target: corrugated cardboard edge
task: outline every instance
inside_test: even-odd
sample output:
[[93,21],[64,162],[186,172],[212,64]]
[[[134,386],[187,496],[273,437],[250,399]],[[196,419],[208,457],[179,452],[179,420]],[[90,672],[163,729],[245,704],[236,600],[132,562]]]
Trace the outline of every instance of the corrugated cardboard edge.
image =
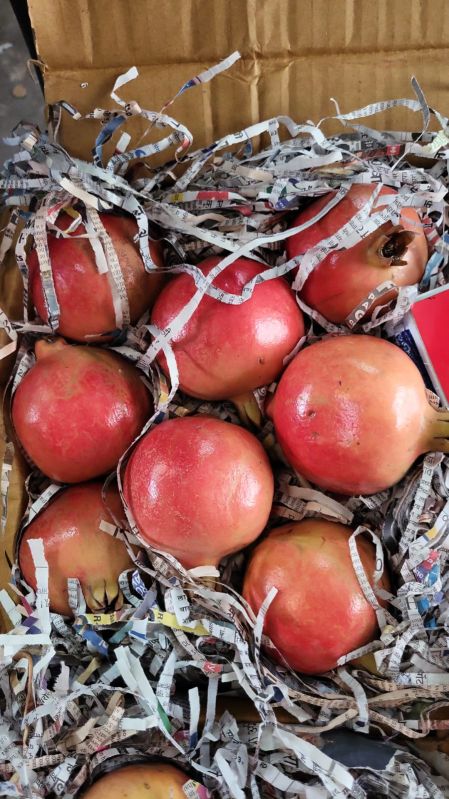
[[[0,588],[7,588],[10,578],[10,568],[9,564],[14,558],[14,543],[27,502],[24,481],[28,470],[20,453],[15,446],[15,455],[9,477],[9,484],[6,525],[1,538],[0,569]],[[0,306],[9,317],[17,320],[22,317],[22,279],[14,257],[14,241],[11,248],[7,254],[0,271]],[[3,398],[4,391],[15,359],[14,354],[0,361],[0,390]],[[6,442],[5,434],[9,424],[2,414],[0,418],[0,463],[3,465]],[[0,215],[0,231],[4,229],[9,217],[10,211],[3,211]],[[0,606],[0,628],[5,629],[9,627],[9,621]],[[10,341],[4,331],[0,329],[0,346]],[[16,596],[11,593],[12,599]],[[2,500],[0,496],[0,505]]]

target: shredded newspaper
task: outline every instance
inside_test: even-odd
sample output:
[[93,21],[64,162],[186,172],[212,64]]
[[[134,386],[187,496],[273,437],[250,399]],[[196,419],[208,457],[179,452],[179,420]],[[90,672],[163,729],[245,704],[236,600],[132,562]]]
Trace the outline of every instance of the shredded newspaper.
[[[449,565],[449,457],[430,452],[394,487],[377,495],[339,500],[316,489],[287,465],[278,447],[271,422],[265,416],[257,434],[274,463],[276,493],[268,528],[314,516],[336,521],[353,529],[349,552],[362,590],[377,612],[379,639],[342,658],[336,670],[315,678],[297,674],[270,659],[272,644],[264,633],[264,619],[277,591],[270,592],[256,618],[240,594],[244,553],[231,556],[219,566],[187,570],[166,553],[144,548],[130,516],[127,530],[103,520],[101,530],[124,540],[135,566],[119,578],[124,603],[120,610],[90,613],[77,580],[69,579],[68,594],[73,620],[49,611],[48,570],[42,540],[31,543],[38,588],[33,592],[13,566],[9,593],[1,587],[0,602],[11,623],[11,630],[0,635],[0,770],[2,795],[34,798],[50,796],[72,797],[105,770],[152,756],[170,759],[186,770],[185,797],[261,798],[408,797],[441,799],[449,794],[449,763],[443,736],[449,722],[439,711],[449,708]],[[0,245],[0,261],[13,245],[24,286],[23,319],[12,322],[0,308],[0,325],[9,337],[0,357],[18,353],[7,390],[9,400],[34,361],[35,338],[57,334],[60,314],[47,243],[47,232],[67,237],[83,223],[100,271],[109,272],[117,330],[110,347],[140,367],[154,393],[156,411],[142,432],[166,418],[203,413],[241,424],[232,404],[197,401],[182,394],[170,339],[184,326],[206,294],[231,305],[247,302],[257,284],[301,269],[293,284],[296,291],[332,249],[352,246],[386,222],[398,223],[402,207],[419,209],[431,254],[421,285],[405,288],[367,322],[366,310],[392,287],[382,286],[351,313],[343,326],[332,323],[297,299],[308,319],[308,331],[292,353],[326,335],[363,332],[391,339],[418,292],[447,283],[446,201],[449,120],[428,106],[417,81],[411,81],[416,98],[387,101],[333,117],[341,123],[343,133],[326,137],[326,121],[300,124],[282,115],[229,135],[200,150],[192,150],[192,133],[166,113],[171,101],[158,113],[121,100],[120,88],[138,75],[134,67],[116,81],[111,94],[113,109],[96,109],[86,116],[101,126],[89,164],[68,154],[58,142],[59,119],[64,112],[81,121],[79,111],[63,101],[53,108],[49,134],[29,125],[18,126],[8,141],[15,150],[1,172],[2,203],[13,208]],[[119,260],[98,213],[122,209],[135,217],[141,257],[148,272],[157,268],[150,257],[149,238],[163,242],[167,272],[188,272],[195,282],[196,292],[167,330],[157,330],[146,315],[132,327]],[[377,184],[367,205],[334,235],[302,256],[286,260],[285,239],[316,221],[340,201],[353,183]],[[398,586],[386,607],[380,606],[358,556],[357,537],[369,534],[376,548],[376,578],[388,567]],[[237,296],[217,289],[213,279],[239,257],[250,255],[265,267]],[[358,122],[380,111],[402,105],[419,114],[418,133],[373,130]],[[29,464],[28,507],[19,535],[60,489]],[[49,322],[30,316],[26,253],[31,241],[36,248]],[[134,146],[121,128],[134,115],[148,120],[148,133],[165,132],[159,141]],[[333,192],[324,209],[304,226],[288,227],[293,213],[311,198]],[[1,476],[4,531],[14,445],[8,440]],[[233,65],[235,55],[186,83],[176,96]],[[211,253],[224,256],[206,278],[196,265]],[[168,361],[170,381],[161,375],[154,360],[162,349]],[[254,392],[262,413],[274,385]],[[396,190],[377,211],[380,186]],[[72,218],[64,231],[55,223],[63,208]],[[103,150],[113,135],[116,145],[108,160]],[[151,164],[164,151],[168,157],[162,167]],[[115,476],[120,488],[126,452]]]

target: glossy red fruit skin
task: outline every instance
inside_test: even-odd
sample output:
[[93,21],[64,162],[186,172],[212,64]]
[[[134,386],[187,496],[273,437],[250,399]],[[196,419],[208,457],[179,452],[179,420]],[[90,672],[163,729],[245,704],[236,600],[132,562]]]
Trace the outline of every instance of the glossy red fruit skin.
[[[375,611],[365,598],[352,565],[348,543],[352,530],[342,525],[320,519],[310,519],[273,530],[256,548],[252,554],[244,579],[243,595],[256,614],[272,586],[276,587],[278,592],[267,613],[264,630],[279,651],[269,650],[270,657],[285,665],[285,660],[293,670],[309,674],[319,674],[336,667],[338,658],[375,639],[378,629]],[[362,536],[357,536],[357,547],[366,574],[372,585],[375,566],[375,549],[371,542]],[[388,588],[388,578],[382,577],[381,587]]]
[[[25,530],[19,544],[19,567],[24,578],[32,588],[36,589],[35,569],[28,541],[40,538],[44,540],[44,550],[49,568],[49,589],[50,609],[54,612],[70,616],[72,612],[67,599],[67,578],[74,577],[80,581],[86,602],[91,610],[98,610],[98,604],[93,595],[103,591],[107,585],[110,602],[118,592],[117,580],[122,571],[132,568],[133,564],[122,541],[100,530],[100,522],[104,520],[112,523],[113,519],[102,500],[102,482],[94,482],[71,487],[60,492],[35,518]],[[124,514],[118,492],[110,490],[106,493],[108,505],[119,520]]]
[[[283,277],[256,286],[252,298],[240,305],[235,306],[223,303],[209,296],[204,296],[198,308],[180,332],[172,338],[172,343],[177,362],[181,389],[191,396],[214,400],[228,399],[272,382],[282,370],[284,357],[289,354],[304,332],[303,318],[292,291]],[[180,274],[167,284],[159,296],[153,309],[152,322],[162,329],[166,328],[195,292],[194,281],[188,274]],[[215,286],[233,294],[240,294],[244,285],[265,269],[262,265],[249,259],[241,258],[228,267],[214,282]],[[222,259],[212,256],[199,265],[205,276]],[[161,353],[158,359],[163,371],[168,374],[165,356]]]
[[[76,341],[92,343],[109,339],[104,334],[114,331],[117,327],[108,275],[98,273],[93,249],[88,239],[79,237],[86,232],[82,224],[70,238],[60,238],[48,233],[48,246],[56,294],[60,308],[59,334]],[[132,240],[137,232],[137,224],[130,217],[100,214],[100,218],[113,243],[122,271],[129,301],[131,322],[136,322],[145,311],[151,307],[164,282],[164,272],[146,273],[137,244]],[[36,250],[32,250],[28,258],[30,297],[41,319],[47,323],[48,316],[43,293]],[[149,242],[151,257],[158,266],[162,266],[162,254],[158,243]],[[60,228],[65,230],[72,220],[68,215],[61,214],[57,221]]]
[[97,348],[65,345],[62,349],[58,347],[38,360],[22,380],[15,393],[12,406],[12,417],[16,433],[27,454],[40,470],[53,480],[65,483],[82,482],[114,470],[120,457],[138,434],[152,412],[152,401],[137,369],[117,354]]
[[[367,297],[370,292],[382,283],[389,281],[398,286],[413,285],[421,280],[428,257],[428,245],[418,213],[412,208],[404,208],[401,213],[400,224],[405,230],[413,232],[415,236],[402,257],[404,264],[391,264],[368,250],[379,235],[379,230],[349,249],[330,252],[308,278],[301,291],[301,297],[309,306],[317,310],[332,322],[343,323],[354,308]],[[286,247],[288,259],[304,253],[334,233],[362,208],[374,190],[375,184],[354,184],[344,198],[320,220],[305,230],[287,239]],[[303,224],[315,216],[331,199],[332,194],[327,194],[313,202],[294,219],[292,227]],[[380,196],[397,193],[392,188],[382,187]],[[396,295],[392,294],[383,298],[382,303],[387,302]],[[382,206],[378,205],[372,212],[380,210]]]
[[267,522],[273,500],[273,477],[268,458],[262,446],[253,435],[241,427],[208,416],[193,416],[168,420],[154,427],[138,442],[127,465],[124,478],[124,496],[143,539],[150,545],[173,555],[187,568],[209,564],[218,564],[221,558],[246,546],[261,533]]
[[384,340],[365,335],[329,337],[300,351],[284,372],[269,410],[274,422],[276,436],[289,463],[306,478],[322,488],[347,495],[370,494],[383,490],[400,480],[418,455],[425,451],[428,439],[429,417],[434,413],[426,398],[425,387],[420,374],[410,358],[398,347]]

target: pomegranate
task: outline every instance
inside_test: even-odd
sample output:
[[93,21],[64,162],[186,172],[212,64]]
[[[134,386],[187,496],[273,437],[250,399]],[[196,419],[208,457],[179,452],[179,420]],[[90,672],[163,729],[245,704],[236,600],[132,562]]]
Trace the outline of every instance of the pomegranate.
[[[190,319],[178,334],[173,337],[172,344],[178,367],[181,389],[191,396],[211,400],[232,399],[240,410],[243,417],[257,411],[247,393],[254,389],[272,382],[282,370],[284,358],[293,348],[304,332],[303,318],[292,291],[283,277],[256,285],[252,298],[238,306],[226,304],[206,295]],[[165,329],[196,291],[192,277],[185,273],[177,276],[164,288],[154,306],[152,320],[161,329]],[[227,292],[240,295],[244,285],[263,271],[264,267],[257,262],[241,257],[215,279],[214,286]],[[211,257],[202,262],[200,268],[205,276],[221,261],[219,257]],[[160,352],[159,361],[164,372],[168,374],[165,356]]]
[[[81,224],[73,234],[66,238],[58,238],[49,232],[47,241],[56,295],[60,308],[59,333],[73,340],[91,342],[108,340],[108,335],[117,328],[110,284],[110,274],[98,272],[93,249],[89,240],[80,236],[86,232]],[[135,323],[145,311],[151,307],[164,281],[163,271],[149,273],[145,270],[137,245],[134,241],[137,231],[137,224],[130,217],[100,214],[101,221],[110,237],[120,264],[129,304],[131,321]],[[41,319],[48,323],[48,315],[43,292],[36,250],[32,250],[28,257],[30,292],[30,297]],[[159,244],[149,241],[151,258],[159,266],[163,265]],[[64,231],[72,220],[67,214],[60,214],[57,225]]]
[[[301,296],[307,304],[332,322],[343,323],[349,314],[380,284],[389,281],[399,287],[417,283],[422,277],[428,257],[427,242],[418,213],[412,208],[404,208],[401,213],[399,226],[387,223],[352,247],[329,253],[308,278],[301,291]],[[365,205],[375,188],[375,184],[354,184],[344,198],[320,220],[309,228],[292,236],[286,243],[288,259],[302,254],[336,232]],[[312,218],[328,203],[331,196],[328,194],[316,200],[295,218],[293,226],[303,224]],[[394,298],[397,293],[393,290],[374,303],[371,309]],[[394,188],[382,187],[379,196],[395,194]],[[385,206],[379,205],[371,214]]]
[[[279,652],[269,649],[273,657],[297,671],[310,674],[322,673],[336,667],[339,658],[375,639],[378,629],[375,611],[364,596],[353,567],[348,543],[352,531],[343,525],[321,519],[310,519],[297,523],[289,524],[271,531],[267,538],[258,545],[252,555],[244,579],[243,594],[256,614],[272,586],[279,590],[267,612],[264,630]],[[356,540],[358,551],[367,577],[372,587],[375,567],[375,548],[368,538],[359,535]],[[389,589],[388,578],[383,574],[380,586]]]
[[429,451],[449,451],[449,411],[436,411],[428,402],[422,377],[413,362],[399,347],[384,340],[365,335],[352,335],[326,338],[300,351],[284,372],[268,410],[273,419],[277,438],[290,464],[306,478],[321,487],[342,494],[371,494],[389,487],[401,479],[418,456]]
[[52,341],[39,340],[35,347],[37,362],[24,377],[15,392],[12,408],[12,418],[18,438],[31,459],[44,474],[56,481],[70,483],[80,482],[103,474],[115,468],[120,457],[139,432],[152,411],[152,401],[138,370],[119,355],[102,349],[69,345],[60,339]]
[[[82,794],[83,799],[185,799],[189,795],[182,787],[189,781],[189,777],[181,770],[167,763],[149,763],[147,764],[135,764],[122,767],[108,773],[97,780]],[[196,795],[201,799],[207,799],[209,793],[201,785]]]
[[261,444],[251,433],[241,427],[208,416],[193,416],[168,420],[154,427],[139,441],[128,462],[124,477],[124,496],[142,537],[149,545],[172,554],[187,568],[210,564],[216,565],[224,556],[241,549],[258,537],[267,522],[273,500],[273,477],[268,458]]
[[[67,597],[67,578],[72,577],[79,579],[88,608],[92,611],[97,611],[113,605],[118,609],[123,600],[117,581],[121,572],[134,566],[121,539],[114,538],[101,530],[100,525],[102,520],[113,522],[112,517],[102,498],[102,482],[94,482],[68,488],[58,493],[27,527],[20,541],[19,550],[19,564],[23,577],[32,588],[36,589],[35,567],[28,541],[43,538],[45,555],[49,566],[49,598],[51,611],[65,615],[73,615]],[[122,518],[123,512],[118,491],[109,490],[106,500],[117,518]]]

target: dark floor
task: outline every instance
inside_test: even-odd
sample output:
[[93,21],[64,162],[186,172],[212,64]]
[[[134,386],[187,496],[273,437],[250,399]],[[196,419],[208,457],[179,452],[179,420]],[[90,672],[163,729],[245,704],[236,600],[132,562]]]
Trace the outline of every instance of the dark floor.
[[27,66],[29,54],[10,4],[9,0],[0,0],[0,164],[11,155],[12,149],[3,144],[2,138],[8,135],[15,124],[23,120],[43,125],[44,116],[43,111],[44,105],[41,89],[35,81],[33,68],[29,70]]

